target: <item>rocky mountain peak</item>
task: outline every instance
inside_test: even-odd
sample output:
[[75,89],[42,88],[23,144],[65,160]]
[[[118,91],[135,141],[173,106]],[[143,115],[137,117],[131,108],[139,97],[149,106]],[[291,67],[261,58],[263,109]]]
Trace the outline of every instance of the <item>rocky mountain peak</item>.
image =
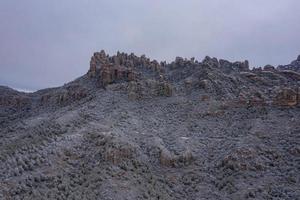
[[296,72],[300,72],[300,55],[299,55],[296,60],[292,61],[290,64],[286,65],[280,65],[276,68],[279,70],[291,70]]
[[160,72],[162,66],[155,60],[151,60],[144,55],[139,57],[133,54],[122,53],[118,52],[117,55],[111,56],[107,55],[103,49],[101,52],[96,52],[92,57],[90,63],[89,76],[93,78],[102,77],[100,81],[102,85],[106,85],[114,82],[122,80],[127,81],[136,80],[140,74],[141,69],[148,69],[154,72]]
[[156,97],[187,96],[200,99],[208,97],[210,99],[226,101],[227,103],[234,102],[239,102],[238,104],[250,106],[263,105],[279,105],[284,106],[299,105],[299,87],[300,75],[299,73],[300,61],[296,60],[287,65],[275,67],[270,65],[260,68],[256,68],[250,69],[248,61],[238,62],[232,62],[222,59],[207,56],[200,62],[193,58],[189,59],[176,56],[175,60],[169,63],[152,60],[144,55],[138,56],[131,54],[117,52],[117,55],[109,56],[103,49],[99,52],[95,52],[91,58],[90,65],[87,75],[67,84],[62,87],[50,89],[42,90],[32,94],[25,94],[10,90],[3,90],[0,100],[0,104],[6,107],[24,111],[31,109],[39,108],[44,109],[48,106],[52,108],[68,105],[70,103],[92,98],[92,94],[103,92],[102,89],[118,92],[125,92],[130,100],[136,100],[156,98]]
[[299,190],[300,170],[297,164],[300,154],[300,111],[300,75],[298,71],[299,59],[286,66],[276,67],[269,65],[262,68],[250,69],[248,61],[232,62],[207,56],[201,61],[179,57],[169,63],[152,60],[143,55],[139,56],[119,52],[112,57],[100,50],[92,56],[88,73],[60,87],[41,90],[33,93],[21,93],[7,87],[0,87],[0,199],[202,199],[297,199],[300,195]]
[[[171,63],[162,62],[160,63],[155,60],[151,60],[143,55],[139,57],[133,54],[119,53],[113,56],[109,56],[103,51],[95,53],[91,59],[88,75],[98,86],[115,90],[126,91],[131,99],[151,98],[159,96],[170,96],[177,95],[181,96],[186,94],[195,95],[200,93],[214,99],[226,99],[229,101],[238,101],[242,98],[251,105],[262,104],[267,104],[294,105],[296,103],[291,103],[286,99],[286,104],[284,98],[288,98],[287,92],[284,92],[279,102],[280,91],[284,88],[287,88],[291,95],[297,95],[294,91],[298,91],[298,86],[297,81],[300,81],[300,76],[297,71],[289,70],[290,68],[275,67],[268,64],[263,68],[250,69],[248,61],[238,62],[232,62],[207,56],[200,62],[193,58],[189,59],[178,57]],[[293,61],[293,66],[297,64],[298,61]]]

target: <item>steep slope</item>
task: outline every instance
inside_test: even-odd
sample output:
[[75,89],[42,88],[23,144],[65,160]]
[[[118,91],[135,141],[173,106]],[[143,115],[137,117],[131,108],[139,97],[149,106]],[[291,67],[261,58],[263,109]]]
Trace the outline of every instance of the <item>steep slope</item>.
[[247,199],[297,199],[300,195],[299,187],[300,143],[300,107],[300,74],[293,68],[275,68],[268,66],[263,69],[249,69],[248,61],[232,63],[228,61],[207,57],[201,62],[191,59],[178,58],[171,63],[153,61],[143,56],[139,57],[132,54],[119,53],[111,57],[103,51],[93,54],[87,74],[59,88],[46,89],[30,94],[17,92],[1,86],[0,111],[0,199]]

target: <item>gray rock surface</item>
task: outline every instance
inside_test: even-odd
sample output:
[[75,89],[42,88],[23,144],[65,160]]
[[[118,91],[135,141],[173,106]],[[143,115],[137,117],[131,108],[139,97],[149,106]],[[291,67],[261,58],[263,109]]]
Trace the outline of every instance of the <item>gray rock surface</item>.
[[283,70],[292,70],[298,72],[300,72],[300,55],[299,55],[296,60],[292,61],[290,64],[286,65],[282,65],[278,66],[278,68],[276,69]]
[[42,90],[32,93],[22,93],[0,86],[0,199],[167,199],[299,199],[300,193],[300,78],[298,68],[268,67],[250,70],[248,61],[234,62],[207,57],[201,62],[196,60],[177,57],[175,61],[170,63],[153,61],[144,56],[138,57],[133,54],[119,53],[111,57],[102,50],[91,57],[90,68],[87,74],[61,87]]

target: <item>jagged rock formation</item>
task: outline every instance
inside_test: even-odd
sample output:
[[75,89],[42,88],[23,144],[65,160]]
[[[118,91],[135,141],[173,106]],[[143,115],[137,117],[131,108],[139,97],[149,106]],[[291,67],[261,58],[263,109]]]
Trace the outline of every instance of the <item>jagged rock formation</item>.
[[276,68],[279,70],[290,70],[298,72],[300,72],[300,55],[299,55],[296,60],[292,61],[290,64],[286,65],[281,65]]
[[21,93],[6,87],[0,87],[0,199],[248,199],[296,199],[300,196],[299,187],[300,126],[298,122],[300,118],[300,89],[299,58],[288,65],[275,67],[268,65],[262,68],[251,68],[248,61],[240,62],[231,62],[221,59],[206,57],[200,62],[193,58],[189,59],[178,57],[171,63],[160,62],[132,54],[120,53],[111,57],[102,50],[92,56],[87,74],[61,87],[42,90],[32,93]]
[[[141,98],[145,96],[172,96],[172,89],[170,85],[163,79],[162,70],[162,66],[155,60],[152,61],[144,56],[138,57],[133,54],[128,55],[124,53],[119,53],[115,56],[110,57],[102,50],[101,52],[95,53],[91,59],[90,64],[90,69],[88,73],[91,78],[96,78],[99,85],[104,87],[110,84],[114,83],[129,82],[127,89],[131,99],[137,99]],[[144,77],[146,74],[142,72],[146,70],[150,72],[148,77]]]

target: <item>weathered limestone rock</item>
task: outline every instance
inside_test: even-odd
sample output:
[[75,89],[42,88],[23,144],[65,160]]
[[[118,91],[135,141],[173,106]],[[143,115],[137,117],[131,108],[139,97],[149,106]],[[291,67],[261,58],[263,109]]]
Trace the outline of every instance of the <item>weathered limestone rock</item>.
[[60,103],[58,104],[64,103],[68,101],[68,97],[67,92],[65,92],[63,93],[58,95],[57,98],[57,103]]
[[264,66],[263,70],[268,71],[275,71],[275,67],[271,65],[267,65],[265,66]]
[[222,68],[227,68],[231,66],[231,63],[229,61],[222,59],[221,60],[220,58],[219,63]]
[[298,72],[300,72],[300,55],[299,55],[296,60],[292,61],[290,64],[286,65],[280,65],[276,68],[279,70],[290,70],[296,72],[300,73]]
[[265,164],[259,154],[255,149],[251,148],[239,148],[241,149],[237,149],[229,154],[230,155],[225,156],[223,160],[219,167],[222,167],[236,171],[244,171],[248,170],[253,171],[260,171],[265,169]]
[[40,102],[41,100],[41,104],[45,104],[49,103],[50,99],[51,99],[51,95],[50,94],[46,94],[42,96]]
[[192,152],[188,149],[182,153],[179,157],[179,159],[178,157],[179,162],[183,163],[185,165],[190,165],[194,159]]
[[206,90],[207,91],[211,89],[212,87],[211,81],[207,79],[203,79],[205,80],[201,80],[199,83],[199,87]]
[[93,59],[93,56],[90,62],[90,69],[88,73],[90,77],[95,77],[96,75],[96,68],[97,64],[96,63]]
[[172,96],[173,90],[172,85],[167,82],[162,82],[154,80],[147,80],[145,81],[138,81],[140,82],[133,81],[129,82],[127,89],[129,99],[134,100],[151,97],[164,96],[168,97]]
[[90,65],[90,69],[88,73],[90,77],[96,77],[97,73],[97,72],[102,66],[103,65],[107,64],[108,62],[109,64],[108,57],[103,49],[101,52],[98,52],[94,53],[93,57],[91,58]]
[[112,82],[114,78],[113,70],[112,69],[112,65],[106,65],[102,67],[100,73],[100,79],[98,79],[103,86],[106,86],[108,84],[112,83]]
[[200,101],[209,101],[210,100],[210,96],[206,95],[202,95],[200,98]]
[[299,102],[299,94],[293,89],[289,88],[285,88],[281,90],[280,90],[277,95],[274,101],[275,106],[276,105],[283,106],[294,106],[298,104]]
[[161,150],[160,155],[160,164],[167,167],[175,167],[175,164],[176,156],[167,149],[165,148]]
[[194,87],[196,82],[192,77],[189,77],[184,80],[185,87],[185,91],[188,93],[190,93],[193,88]]
[[135,146],[128,142],[126,142],[122,140],[118,137],[110,132],[108,127],[104,126],[100,128],[104,131],[102,132],[90,132],[85,135],[86,139],[91,143],[95,144],[97,146],[99,155],[103,161],[107,161],[112,163],[113,164],[119,164],[122,162],[126,162],[127,160],[131,160],[135,157],[136,153],[136,146]]
[[202,62],[203,64],[209,67],[218,67],[220,66],[219,62],[217,58],[211,58],[208,56],[206,56]]
[[175,60],[175,64],[181,67],[182,66],[184,65],[184,59],[181,57],[176,57]]
[[249,69],[249,64],[248,60],[243,61],[245,62],[235,62],[231,64],[233,69],[233,70],[238,71],[248,71]]
[[191,151],[187,149],[179,155],[175,155],[167,149],[166,148],[162,148],[160,151],[159,160],[161,165],[167,167],[178,167],[190,165],[194,159],[194,158]]
[[133,81],[137,80],[140,72],[141,68],[145,69],[149,69],[160,74],[163,70],[159,62],[155,60],[152,61],[144,56],[138,57],[133,54],[119,53],[118,51],[117,55],[110,57],[102,50],[101,52],[96,52],[91,59],[90,64],[90,68],[88,74],[90,78],[96,78],[99,85],[106,87],[109,84],[116,83],[122,81],[126,82]]
[[130,100],[135,100],[140,99],[142,95],[141,92],[141,88],[138,82],[134,81],[130,81],[132,82],[129,82],[127,90],[128,90],[128,96]]
[[56,103],[63,104],[67,102],[70,102],[80,100],[86,97],[87,97],[88,94],[86,89],[78,85],[74,85],[74,86],[69,87],[62,91],[57,95],[50,96],[52,95],[50,94],[44,95],[41,99],[41,103],[44,104],[51,103],[51,99],[55,99],[56,97]]
[[104,65],[100,70],[100,75],[98,80],[101,84],[101,85],[105,86],[112,83],[120,81],[131,81],[135,80],[136,76],[136,75],[131,68],[127,68],[123,66],[114,66],[111,64],[106,64],[108,65]]
[[25,106],[29,106],[31,103],[30,98],[26,97],[27,96],[17,95],[8,96],[2,95],[4,96],[0,96],[0,106],[3,107],[11,107],[19,109],[25,107]]
[[132,158],[134,154],[134,149],[130,146],[127,144],[119,145],[121,144],[113,144],[113,146],[106,149],[104,153],[104,159],[113,163],[113,164],[117,164],[121,162],[125,161]]
[[165,82],[161,83],[160,82],[158,86],[159,88],[159,94],[157,95],[161,96],[165,96],[168,97],[172,96],[172,90],[173,92],[171,85],[169,83]]
[[245,70],[249,70],[249,61],[247,60],[245,60],[242,65],[244,71]]
[[254,88],[250,88],[250,96],[248,98],[247,106],[254,107],[261,106],[265,106],[266,104],[265,98],[264,97],[262,93],[258,91],[254,91],[256,90]]
[[154,60],[150,63],[150,67],[153,71],[157,71],[157,73],[160,69],[160,64],[155,60]]

